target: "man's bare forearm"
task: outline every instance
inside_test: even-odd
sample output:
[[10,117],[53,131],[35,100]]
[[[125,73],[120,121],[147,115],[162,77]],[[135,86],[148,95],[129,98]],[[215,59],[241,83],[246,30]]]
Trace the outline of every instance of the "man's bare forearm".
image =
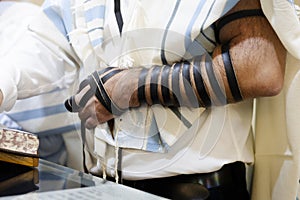
[[[195,96],[199,106],[203,106],[218,105],[226,103],[233,103],[241,100],[263,96],[270,96],[278,94],[282,88],[284,73],[286,51],[268,22],[264,17],[259,16],[244,18],[234,21],[224,26],[220,31],[220,40],[221,44],[216,47],[212,55],[212,60],[207,59],[208,55],[203,55],[198,62],[191,61],[189,64],[179,63],[175,63],[169,66],[154,66],[149,69],[139,69],[125,70],[105,85],[113,101],[122,108],[139,106],[142,102],[150,105],[157,104],[177,106],[194,106],[195,104],[190,102],[191,94]],[[247,6],[242,3],[237,5],[233,12],[248,9],[250,2],[246,2]],[[250,8],[259,8],[259,4],[255,1],[251,1]],[[224,60],[230,60],[230,66]],[[191,90],[187,90],[186,83]],[[233,69],[228,71],[226,68]],[[178,105],[178,98],[180,101]]]
[[[159,104],[166,106],[208,107],[214,105],[221,105],[238,102],[247,99],[265,96],[270,96],[278,94],[281,90],[283,83],[286,51],[275,33],[265,17],[261,13],[258,15],[253,15],[239,18],[228,22],[220,28],[216,36],[219,40],[219,42],[211,55],[207,54],[196,56],[188,60],[168,65],[154,66],[146,69],[142,67],[119,70],[111,68],[105,71],[94,72],[91,77],[87,79],[91,88],[88,93],[80,89],[78,96],[83,96],[83,98],[75,99],[75,104],[78,109],[85,107],[87,100],[91,98],[88,94],[91,95],[96,94],[96,105],[99,104],[108,111],[114,115],[120,115],[128,108],[134,108],[146,104],[148,105]],[[246,10],[259,10],[260,6],[257,0],[240,1],[228,14]],[[69,110],[72,110],[74,101],[71,99],[68,103]],[[117,112],[111,112],[115,107]],[[90,93],[94,91],[95,89],[97,93]],[[218,25],[219,21],[215,23]]]

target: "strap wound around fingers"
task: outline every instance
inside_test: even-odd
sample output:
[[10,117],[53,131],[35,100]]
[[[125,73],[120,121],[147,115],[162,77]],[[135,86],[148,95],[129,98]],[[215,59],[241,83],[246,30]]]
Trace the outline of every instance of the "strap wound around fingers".
[[70,112],[78,112],[80,108],[76,103],[74,97],[75,96],[71,96],[70,98],[66,100],[64,104],[66,109]]
[[[126,111],[125,109],[122,109],[115,105],[110,98],[105,89],[103,84],[106,82],[115,75],[124,70],[112,67],[108,67],[100,71],[96,71],[90,75],[89,74],[88,78],[81,82],[78,93],[88,86],[90,87],[87,91],[82,97],[79,102],[79,105],[76,104],[74,96],[71,97],[65,101],[65,106],[68,111],[73,112],[78,112],[80,108],[83,108],[91,98],[95,95],[96,97],[103,106],[111,113],[115,115],[120,115]],[[105,73],[107,73],[100,79],[99,75],[100,76]]]
[[[97,84],[97,88],[95,92],[95,95],[102,105],[111,113],[118,116],[126,112],[126,109],[122,109],[117,106],[111,99],[107,93],[104,87],[103,79],[101,77],[101,80],[97,71],[95,71],[92,75],[94,80]],[[114,73],[114,75],[116,74],[118,73]],[[114,72],[109,72],[112,73]]]
[[109,97],[104,89],[103,83],[99,77],[98,72],[96,71],[88,78],[90,78],[90,82],[93,84],[93,83],[97,85],[97,87],[94,92],[94,93],[96,97],[103,106],[111,113],[112,113],[111,102]]
[[77,93],[81,92],[84,88],[89,87],[90,87],[87,91],[82,97],[79,101],[78,105],[75,100],[75,96],[74,95],[70,97],[70,98],[66,100],[64,104],[66,108],[69,112],[77,112],[81,109],[79,108],[83,108],[91,97],[94,95],[94,91],[96,90],[96,86],[92,81],[90,84],[90,82],[87,78],[80,83],[78,92]]

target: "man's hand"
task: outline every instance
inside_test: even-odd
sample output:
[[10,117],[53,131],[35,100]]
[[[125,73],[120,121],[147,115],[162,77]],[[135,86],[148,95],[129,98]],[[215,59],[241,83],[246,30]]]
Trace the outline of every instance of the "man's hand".
[[[99,102],[95,96],[93,96],[87,103],[84,107],[79,109],[78,115],[80,119],[84,122],[85,122],[85,127],[89,129],[93,129],[94,128],[98,125],[106,122],[113,118],[113,115]],[[75,95],[75,97],[76,99],[77,95]]]
[[[85,122],[86,128],[90,129],[94,128],[99,124],[105,123],[112,119],[116,116],[120,115],[124,112],[130,107],[135,107],[139,106],[136,93],[137,83],[131,81],[136,80],[139,74],[140,69],[136,70],[125,70],[114,67],[109,67],[109,68],[99,71],[93,73],[86,79],[81,82],[77,93],[66,101],[65,104],[67,109],[72,112],[78,112],[79,118]],[[125,82],[130,84],[121,84]]]
[[[126,70],[108,68],[108,71],[101,71],[89,82],[99,76],[101,81],[96,80],[97,87],[93,84],[89,87],[94,88],[94,92],[88,92],[89,88],[86,86],[80,89],[74,100],[78,106],[79,117],[86,122],[87,128],[93,128],[98,124],[106,122],[114,117],[114,115],[119,115],[127,109],[140,106],[141,102],[151,105],[158,102],[163,105],[172,106],[189,106],[189,103],[178,104],[172,99],[173,93],[183,99],[191,99],[185,84],[190,84],[188,88],[193,88],[189,91],[195,93],[200,106],[207,107],[213,105],[222,105],[225,103],[236,103],[237,101],[264,96],[270,96],[277,95],[280,91],[282,87],[285,68],[286,51],[281,42],[267,20],[267,19],[261,16],[247,17],[232,21],[221,28],[219,34],[220,44],[217,45],[214,51],[210,62],[206,62],[206,56],[190,65],[184,66],[180,65],[186,63],[173,63],[178,67],[164,66],[152,66],[143,73],[140,68],[134,68]],[[260,9],[260,5],[258,0],[241,0],[228,14],[235,12],[252,9]],[[225,101],[220,101],[218,94],[221,93],[226,98]],[[163,81],[168,87],[167,93],[162,86]],[[226,73],[230,66],[234,72]],[[140,91],[139,80],[142,80],[142,89]],[[83,98],[85,93],[89,93],[88,98]],[[82,99],[86,99],[85,103],[80,103]],[[238,93],[242,98],[236,98]],[[189,81],[183,82],[184,77]],[[232,61],[229,66],[227,60]],[[164,98],[172,100],[166,102]],[[116,69],[121,70],[115,74]],[[237,86],[239,91],[234,90]],[[206,99],[209,104],[203,101]],[[118,112],[113,112],[114,108]],[[158,100],[153,102],[153,99]]]

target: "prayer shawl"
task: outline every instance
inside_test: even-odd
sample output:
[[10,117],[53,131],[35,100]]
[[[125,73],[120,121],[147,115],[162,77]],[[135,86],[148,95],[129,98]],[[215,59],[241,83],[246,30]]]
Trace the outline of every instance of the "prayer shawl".
[[297,199],[297,191],[299,187],[300,169],[300,125],[299,121],[300,111],[300,34],[299,11],[298,16],[294,5],[290,2],[286,0],[262,0],[261,2],[263,11],[279,37],[288,52],[284,87],[283,91],[277,96],[268,98],[258,98],[257,103],[256,128],[255,135],[255,161],[252,197],[253,200],[293,200]]
[[[79,120],[75,121],[73,115],[66,110],[63,103],[66,98],[68,98],[71,93],[68,88],[62,88],[25,99],[19,99],[16,101],[9,99],[9,104],[14,106],[7,112],[0,113],[0,123],[9,128],[24,130],[35,134],[39,136],[40,140],[43,140],[43,146],[39,149],[40,155],[45,159],[61,164],[65,164],[66,160],[65,148],[64,143],[67,144],[67,151],[70,159],[67,161],[69,166],[77,169],[81,169],[78,155],[71,146],[74,145],[80,145],[77,131],[80,125]],[[31,46],[25,46],[26,50],[21,54],[16,44],[23,39],[24,33],[28,32],[27,28],[34,16],[40,11],[40,7],[34,4],[23,2],[12,2],[9,1],[0,3],[0,57],[2,58],[11,51],[17,51],[16,56],[18,60],[23,54],[34,55],[35,59],[23,60],[22,65],[27,66],[29,68],[34,69],[36,65],[40,65],[46,61],[44,56],[35,57],[38,50]],[[5,73],[8,71],[3,67],[9,67],[13,61],[1,65]],[[4,104],[0,109],[9,107]],[[10,82],[6,81],[7,85],[12,86]],[[46,71],[42,70],[44,74]]]
[[[77,62],[81,65],[79,77],[81,81],[94,71],[109,66],[125,68],[155,65],[172,64],[194,56],[212,52],[216,44],[213,23],[231,9],[238,1],[211,0],[189,1],[174,0],[170,1],[142,1],[134,0],[122,1],[120,9],[124,22],[121,36],[115,15],[113,1],[93,0],[55,1],[46,1],[43,11],[51,22],[47,31],[40,29],[47,23],[47,19],[42,25],[38,20],[29,27],[39,35],[47,37],[49,41],[54,42]],[[113,160],[106,157],[113,146],[120,147],[124,149],[151,154],[147,159],[155,159],[148,162],[148,168],[156,168],[161,165],[157,161],[165,162],[168,167],[174,167],[174,169],[167,169],[148,174],[148,176],[168,176],[178,173],[186,173],[214,171],[227,163],[234,162],[238,160],[249,163],[253,161],[251,130],[252,101],[244,101],[239,103],[220,107],[206,109],[202,108],[195,109],[183,107],[176,109],[167,108],[157,105],[149,107],[145,106],[130,110],[119,117],[115,118],[114,140],[112,137],[107,125],[99,125],[92,134],[86,134],[88,152],[94,157],[107,158],[109,164]],[[138,158],[132,160],[131,165],[122,164],[124,170],[123,177],[134,178],[145,178],[145,174],[133,173],[137,169],[143,171],[145,164],[141,166]],[[177,159],[185,149],[189,151],[188,155],[180,157],[189,161],[197,160],[188,166],[182,166],[186,161]],[[51,26],[55,26],[61,32],[60,36],[51,33]],[[130,159],[141,154],[133,153],[128,156],[124,153],[123,160]],[[177,163],[172,165],[168,164],[173,160]],[[74,95],[78,87],[74,86]],[[94,162],[86,167],[90,169]],[[152,163],[155,167],[149,167]],[[126,167],[130,168],[126,172]],[[69,47],[66,41],[70,43]]]
[[[111,1],[95,0],[86,1],[78,0],[73,2],[67,1],[60,2],[50,1],[44,5],[44,11],[62,33],[71,43],[83,66],[80,78],[84,78],[95,70],[110,66],[128,67],[141,66],[152,64],[163,64],[163,60],[170,64],[195,55],[200,55],[207,52],[211,53],[216,45],[212,24],[234,6],[238,1],[167,1],[163,3],[163,8],[170,8],[159,11],[162,18],[148,19],[148,15],[154,17],[152,12],[156,12],[152,7],[155,2],[142,3],[139,1],[121,2],[130,6],[121,7],[124,20],[123,34],[121,38],[114,14],[111,12],[113,5]],[[165,108],[158,106],[144,107],[132,110],[115,119],[115,131],[114,135],[118,135],[118,139],[113,141],[108,129],[105,125],[95,131],[95,136],[112,145],[116,145],[116,141],[120,147],[133,148],[156,152],[165,152],[170,146],[174,144],[202,113],[204,109],[192,109],[186,108],[174,109]],[[148,44],[143,41],[134,41],[134,35],[136,30],[144,32],[145,36],[150,38],[154,35],[156,40]],[[134,53],[135,48],[149,50],[148,56],[152,58],[152,63],[144,52],[142,54]],[[135,46],[138,42],[142,43]],[[191,10],[186,12],[187,8]]]
[[[62,17],[65,28],[61,26],[60,22],[54,21],[56,25],[69,40],[84,66],[82,75],[82,79],[95,70],[108,66],[131,67],[153,64],[162,65],[164,59],[168,64],[196,55],[200,55],[206,52],[212,52],[216,43],[211,25],[238,2],[236,1],[175,1],[157,2],[123,1],[122,5],[129,4],[120,8],[125,22],[121,38],[114,14],[110,12],[114,4],[109,1],[98,0],[82,1],[78,0],[73,3],[66,1],[57,6]],[[115,120],[115,131],[114,135],[118,135],[118,139],[114,140],[111,136],[106,126],[100,127],[95,133],[98,138],[112,145],[116,145],[116,141],[120,147],[133,148],[156,152],[165,152],[170,146],[174,144],[202,113],[204,109],[195,109],[183,108],[174,110],[157,105],[150,107],[144,106],[138,109],[131,110]],[[155,40],[148,44],[143,41],[134,41],[135,31],[144,32],[145,36],[150,38],[154,36]],[[154,10],[152,5],[163,4],[164,9],[157,11],[162,18],[148,19],[148,16],[153,17]],[[57,12],[52,5],[44,5],[44,11],[52,19]],[[136,48],[143,48],[149,51],[148,55],[144,53],[135,53]],[[142,59],[142,55],[152,57],[152,63],[148,63],[149,58]],[[67,10],[69,6],[73,10]],[[190,8],[190,12],[185,11]]]
[[[277,97],[259,99],[257,107],[256,152],[256,164],[253,188],[253,199],[295,199],[299,175],[299,136],[296,132],[298,128],[299,104],[295,101],[299,99],[298,67],[292,64],[291,73],[287,72],[284,92]],[[126,52],[134,47],[124,45],[127,49],[117,49],[113,55],[104,55],[103,43],[109,34],[108,40],[116,43],[123,42],[120,38],[118,27],[113,17],[106,18],[106,11],[111,11],[111,1],[106,2],[93,0],[89,1],[53,1],[45,1],[44,10],[49,19],[43,15],[29,26],[28,28],[40,36],[42,41],[49,45],[49,40],[60,48],[56,49],[50,45],[51,49],[64,51],[66,58],[82,65],[81,72],[81,79],[96,69],[110,65],[129,67],[139,60],[139,64],[145,64],[134,55],[117,57],[120,52]],[[199,42],[207,52],[211,52],[214,47],[214,37],[210,37],[213,33],[210,25],[235,5],[236,1],[206,1],[173,1],[173,6],[168,10],[170,1],[159,1],[160,8],[155,11],[165,12],[167,16],[157,20],[158,24],[167,19],[164,29],[158,32],[165,41],[173,39],[163,30],[167,29],[176,35],[184,36],[183,43],[179,44],[181,51],[159,52],[159,57],[154,57],[158,52],[150,51],[154,64],[162,64],[161,53],[171,62],[176,61],[177,57],[191,56],[195,50],[199,50]],[[144,137],[137,144],[125,144],[119,141],[118,146],[130,146],[149,151],[164,151],[178,139],[187,128],[185,123],[172,111],[161,112],[161,108],[152,107],[151,109],[145,108],[140,109],[141,114],[147,109],[150,119],[158,119],[154,121],[148,120],[148,130],[159,129],[160,140],[155,137]],[[289,1],[285,0],[262,0],[262,5],[264,12],[285,46],[294,57],[288,56],[288,65],[298,62],[299,56],[297,49],[300,45],[298,41],[298,30],[299,22],[291,19],[295,19],[295,13]],[[130,32],[130,28],[143,26],[143,22],[147,21],[147,15],[148,9],[134,9],[140,7],[139,1],[130,0],[133,4],[126,11],[121,9],[122,14],[127,13],[127,17],[123,16],[126,23],[128,19],[137,19],[124,24],[123,34]],[[185,22],[182,26],[172,27],[172,20],[185,5],[193,9],[187,13],[190,20],[181,15],[181,21]],[[116,145],[103,131],[107,127],[99,127],[94,133],[98,141],[104,141]],[[189,120],[185,121],[192,123],[199,113],[206,113],[200,109],[193,112],[184,109],[179,112]],[[105,151],[105,147],[98,145],[93,146],[93,138],[86,138],[91,141],[90,152],[96,151],[101,157]],[[162,126],[154,123],[154,129],[151,122],[169,122],[162,119],[171,119],[173,126]],[[173,49],[167,41],[163,46],[159,44],[154,46],[168,50]],[[128,118],[134,120],[139,117],[138,113],[132,113]],[[204,11],[201,19],[196,17],[199,11]],[[282,110],[270,115],[270,111]],[[153,1],[148,1],[150,10]],[[216,139],[212,133],[212,142]],[[62,34],[57,34],[56,27]],[[294,27],[289,29],[283,29],[283,27]],[[87,137],[94,137],[88,133]],[[275,142],[273,138],[280,138]],[[49,23],[50,18],[54,24]],[[129,138],[135,137],[127,134]],[[42,39],[43,35],[48,40]],[[160,117],[161,113],[167,114]],[[126,4],[129,1],[121,1]],[[133,18],[133,16],[139,16],[139,18]],[[275,123],[270,119],[276,119]],[[150,138],[153,141],[150,146]],[[75,85],[74,94],[77,89]],[[122,129],[121,124],[118,128]],[[242,126],[240,130],[244,131]],[[109,24],[109,27],[104,27]]]

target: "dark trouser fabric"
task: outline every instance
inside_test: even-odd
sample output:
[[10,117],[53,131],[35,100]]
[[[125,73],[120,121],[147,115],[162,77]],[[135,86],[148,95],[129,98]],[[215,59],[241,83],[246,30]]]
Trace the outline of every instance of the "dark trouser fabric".
[[249,200],[250,196],[247,190],[246,179],[246,172],[245,167],[243,163],[238,162],[230,166],[232,173],[232,182],[228,184],[222,185],[221,186],[209,189],[210,195],[211,196],[207,199],[210,200]]
[[173,177],[152,179],[135,181],[131,181],[123,180],[123,184],[137,189],[170,199],[178,199],[182,200],[187,199],[200,200],[204,199],[209,200],[248,200],[250,199],[246,184],[246,172],[244,163],[236,162],[224,166],[219,170],[215,172],[203,174],[180,175]]

